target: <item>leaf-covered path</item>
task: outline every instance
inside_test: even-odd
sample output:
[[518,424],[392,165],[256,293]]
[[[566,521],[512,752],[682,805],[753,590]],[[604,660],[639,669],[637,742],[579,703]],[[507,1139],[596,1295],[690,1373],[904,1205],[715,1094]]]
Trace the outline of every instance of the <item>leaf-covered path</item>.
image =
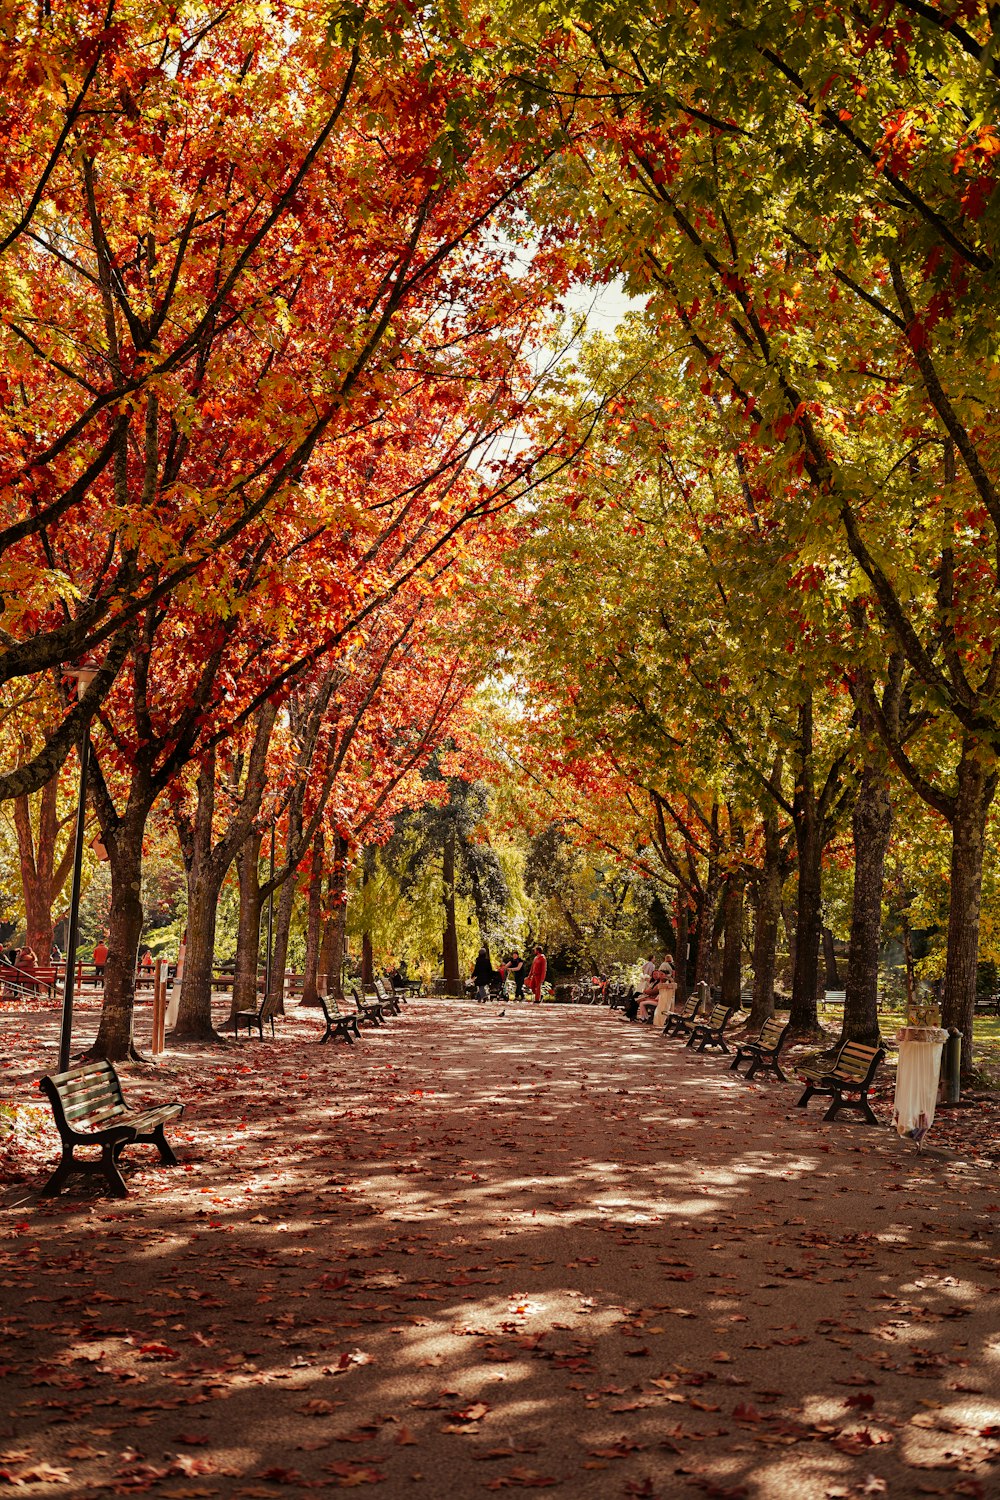
[[489,1491],[552,1488],[568,1496],[792,1496],[1000,1494],[1000,1270],[995,1235],[998,1187],[984,1172],[917,1156],[888,1132],[796,1112],[794,1087],[744,1084],[724,1066],[596,1009],[473,1006],[425,1000],[353,1049],[316,1046],[317,1022],[301,1013],[283,1023],[280,1040],[168,1056],[157,1070],[132,1068],[127,1096],[191,1100],[174,1138],[183,1166],[170,1173],[135,1149],[129,1199],[114,1203],[78,1181],[56,1202],[38,1198],[41,1175],[8,1189],[4,1270],[6,1398],[0,1424],[0,1478],[34,1496],[302,1497],[315,1490],[375,1485],[380,1496],[477,1496]]

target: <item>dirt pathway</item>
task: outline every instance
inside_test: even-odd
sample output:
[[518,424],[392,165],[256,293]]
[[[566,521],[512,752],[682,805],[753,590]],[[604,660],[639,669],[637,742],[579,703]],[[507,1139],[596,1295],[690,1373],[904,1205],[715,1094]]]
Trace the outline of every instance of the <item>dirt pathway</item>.
[[[380,1496],[475,1497],[494,1490],[552,1488],[569,1497],[698,1495],[808,1500],[857,1494],[1000,1496],[1000,1259],[995,1238],[1000,1185],[979,1169],[919,1157],[890,1133],[796,1111],[794,1086],[741,1083],[724,1065],[598,1010],[419,1002],[359,1047],[317,1047],[317,1021],[301,1014],[283,1023],[279,1040],[168,1056],[158,1069],[129,1069],[126,1096],[191,1100],[173,1136],[183,1166],[167,1172],[139,1147],[125,1202],[100,1197],[80,1180],[55,1202],[36,1193],[56,1152],[46,1132],[29,1181],[8,1189],[3,1268],[5,1400],[0,1421],[0,1480],[36,1496],[303,1497],[315,1490],[376,1486]],[[8,1069],[8,1097],[45,1068],[46,1053]]]

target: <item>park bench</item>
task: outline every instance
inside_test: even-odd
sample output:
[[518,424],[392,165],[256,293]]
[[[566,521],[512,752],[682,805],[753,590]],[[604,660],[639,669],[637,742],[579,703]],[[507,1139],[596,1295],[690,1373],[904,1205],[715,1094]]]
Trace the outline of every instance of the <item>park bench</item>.
[[[832,1102],[824,1117],[825,1121],[834,1121],[841,1109],[858,1109],[871,1125],[880,1124],[868,1101],[868,1091],[885,1056],[885,1047],[867,1045],[855,1042],[844,1042],[839,1048],[832,1065],[819,1064],[801,1067],[797,1070],[807,1086],[796,1105],[805,1109],[813,1095],[831,1097]],[[844,1098],[844,1094],[857,1094],[857,1099]]]
[[238,1037],[241,1024],[247,1026],[248,1035],[252,1034],[253,1028],[256,1027],[260,1038],[263,1039],[263,1027],[266,1022],[270,1022],[272,1037],[276,1036],[274,1021],[279,1003],[278,997],[270,998],[263,994],[259,1005],[255,1011],[237,1011],[233,1018],[235,1032]]
[[359,1024],[378,1025],[384,1025],[386,1020],[384,1009],[380,1001],[366,998],[358,986],[354,985],[350,988],[358,1014]]
[[708,1047],[718,1048],[727,1055],[730,1049],[724,1038],[724,1034],[732,1016],[738,1011],[738,1006],[719,1003],[714,1007],[706,1020],[695,1023],[691,1028],[687,1043],[689,1049],[696,1046],[697,1052],[702,1052]]
[[697,993],[693,993],[683,1003],[680,1010],[674,1011],[668,1014],[662,1030],[664,1036],[676,1036],[681,1037],[689,1035],[695,1022],[701,1002],[701,998]]
[[[177,1160],[164,1135],[164,1124],[182,1115],[184,1104],[175,1103],[143,1111],[130,1110],[125,1104],[116,1070],[108,1061],[80,1064],[62,1073],[40,1079],[39,1088],[48,1096],[62,1143],[62,1160],[42,1191],[45,1196],[57,1196],[71,1172],[103,1172],[113,1197],[126,1197],[127,1190],[116,1163],[127,1144],[146,1143],[157,1145],[162,1162],[175,1166]],[[74,1153],[78,1145],[101,1147],[99,1161],[77,1160]]]
[[398,998],[393,991],[391,985],[375,977],[373,982],[376,996],[383,1008],[391,1014],[399,1015],[401,1011],[401,1006]]
[[321,1038],[321,1044],[332,1038],[339,1037],[349,1044],[353,1044],[354,1038],[360,1036],[358,1016],[356,1012],[343,1009],[337,997],[319,994],[318,998],[325,1019],[326,1027],[324,1034]]
[[787,1081],[780,1065],[780,1054],[790,1029],[790,1021],[783,1021],[777,1018],[771,1018],[765,1022],[758,1036],[738,1044],[729,1070],[739,1072],[740,1063],[749,1060],[750,1065],[744,1077],[751,1080],[758,1071],[765,1075],[773,1072],[781,1082]]

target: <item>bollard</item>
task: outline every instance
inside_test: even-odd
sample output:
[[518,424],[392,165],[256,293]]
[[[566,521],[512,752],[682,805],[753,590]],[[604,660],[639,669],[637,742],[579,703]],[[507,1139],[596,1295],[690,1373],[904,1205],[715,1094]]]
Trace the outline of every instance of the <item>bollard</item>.
[[944,1088],[944,1102],[949,1105],[957,1105],[960,1100],[961,1088],[960,1084],[961,1066],[962,1032],[953,1026],[949,1031],[948,1038],[943,1048],[941,1069]]

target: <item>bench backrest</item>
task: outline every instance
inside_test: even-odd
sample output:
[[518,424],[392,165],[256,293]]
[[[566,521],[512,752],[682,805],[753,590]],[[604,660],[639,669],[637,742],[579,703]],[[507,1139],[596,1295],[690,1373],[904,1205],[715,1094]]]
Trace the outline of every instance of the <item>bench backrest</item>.
[[373,987],[379,1000],[385,1000],[389,997],[385,983],[381,979],[376,977],[373,981]]
[[790,1021],[783,1021],[778,1018],[771,1018],[764,1023],[758,1038],[758,1045],[768,1050],[779,1050],[790,1027]]
[[261,1021],[269,1020],[274,1016],[280,1013],[279,1008],[282,1002],[282,994],[280,993],[270,996],[265,995],[261,1003],[259,1011],[259,1017]]
[[682,1019],[692,1019],[697,1013],[701,1003],[701,998],[699,994],[695,993],[688,997],[684,1002],[679,1013]]
[[860,1081],[872,1074],[885,1056],[884,1048],[855,1042],[846,1042],[841,1048],[833,1071],[843,1074]]
[[720,1003],[714,1006],[711,1011],[710,1015],[706,1024],[713,1030],[723,1027],[732,1013],[732,1007]]
[[38,1087],[50,1097],[59,1130],[85,1131],[110,1123],[116,1116],[127,1113],[119,1081],[113,1065],[106,1061],[96,1061],[76,1066],[62,1073],[41,1079]]

